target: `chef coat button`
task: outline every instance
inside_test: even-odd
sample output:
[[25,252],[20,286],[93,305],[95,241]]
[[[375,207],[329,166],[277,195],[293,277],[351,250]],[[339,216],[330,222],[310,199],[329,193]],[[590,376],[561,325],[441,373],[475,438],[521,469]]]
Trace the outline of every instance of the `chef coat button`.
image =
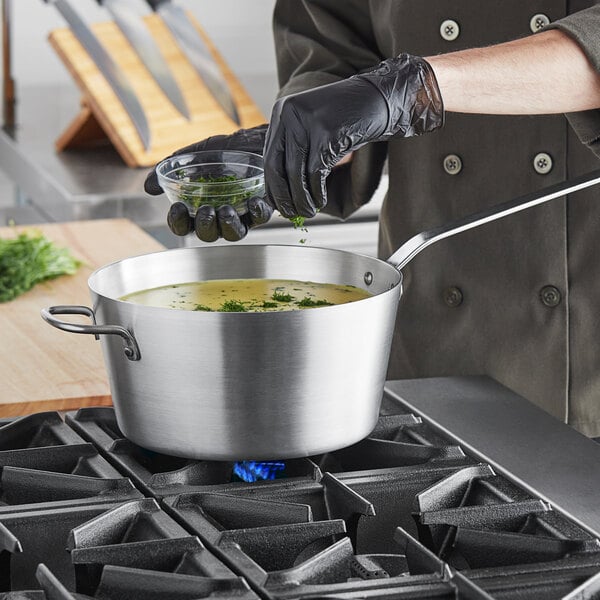
[[453,41],[458,38],[460,32],[460,28],[457,22],[451,19],[447,19],[442,22],[440,26],[440,34],[443,39],[447,41]]
[[541,152],[534,157],[533,162],[534,170],[539,174],[543,175],[547,174],[552,170],[553,166],[553,160],[551,156],[545,152]]
[[462,162],[461,158],[457,155],[453,154],[449,154],[444,158],[443,163],[443,167],[446,173],[450,175],[455,175],[459,174],[462,169]]
[[529,25],[531,32],[535,33],[545,28],[550,22],[550,20],[548,16],[542,13],[539,13],[532,16]]
[[458,287],[452,286],[444,290],[443,295],[443,299],[447,306],[453,308],[457,307],[461,305],[463,301],[463,295],[461,290]]
[[545,306],[550,307],[555,307],[560,304],[562,296],[560,291],[556,286],[548,285],[543,287],[540,291],[540,297],[541,301]]

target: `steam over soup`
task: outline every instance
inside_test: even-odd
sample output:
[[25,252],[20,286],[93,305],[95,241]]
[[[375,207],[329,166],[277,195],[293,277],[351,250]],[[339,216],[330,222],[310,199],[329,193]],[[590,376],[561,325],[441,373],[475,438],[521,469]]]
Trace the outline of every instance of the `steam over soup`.
[[144,290],[123,296],[119,300],[155,307],[196,311],[221,312],[270,312],[302,309],[342,304],[367,298],[372,294],[357,287],[348,285],[327,284],[289,280],[259,279],[240,279],[238,280],[213,280],[170,285]]

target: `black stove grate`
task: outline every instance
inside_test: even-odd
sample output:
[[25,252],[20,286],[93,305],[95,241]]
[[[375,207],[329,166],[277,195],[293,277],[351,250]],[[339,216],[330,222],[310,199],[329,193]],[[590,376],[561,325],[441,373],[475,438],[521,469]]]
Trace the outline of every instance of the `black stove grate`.
[[[97,446],[105,457],[133,481],[147,495],[159,497],[208,489],[228,489],[231,485],[246,484],[234,472],[235,463],[218,461],[199,461],[169,456],[145,449],[126,439],[119,429],[113,409],[106,407],[81,409],[75,413],[67,413],[66,422],[84,438]],[[286,460],[285,467],[286,479],[300,478],[315,481],[319,480],[322,474],[316,464],[308,459]]]
[[315,599],[461,599],[465,600],[600,599],[600,542],[545,502],[510,481],[389,399],[385,399],[379,423],[367,439],[339,452],[286,462],[286,477],[249,484],[235,477],[233,463],[182,459],[145,450],[122,437],[112,408],[90,408],[67,414],[65,423],[57,413],[42,413],[0,424],[0,600],[170,599],[229,598],[241,600]]

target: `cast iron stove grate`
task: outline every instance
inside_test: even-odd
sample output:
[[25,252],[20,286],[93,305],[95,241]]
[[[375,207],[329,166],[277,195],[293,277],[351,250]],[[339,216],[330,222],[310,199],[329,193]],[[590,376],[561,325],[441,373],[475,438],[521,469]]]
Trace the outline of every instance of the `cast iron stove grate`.
[[368,438],[344,450],[286,463],[286,477],[252,484],[235,480],[232,463],[187,460],[150,452],[123,438],[111,408],[84,409],[66,416],[66,424],[53,412],[0,424],[0,600],[113,599],[195,598],[278,599],[337,598],[511,600],[600,598],[600,549],[598,537],[527,487],[519,484],[439,427],[388,392],[383,401],[380,421]]
[[[119,429],[113,408],[102,407],[81,409],[75,413],[68,413],[65,421],[83,437],[96,445],[107,459],[135,482],[138,487],[148,495],[159,497],[180,493],[211,489],[226,489],[232,485],[244,485],[243,480],[236,476],[233,462],[202,460],[194,460],[169,456],[142,448],[127,439]],[[309,459],[294,459],[285,462],[285,478],[290,479],[301,479],[318,480],[321,476],[321,472],[315,463]]]

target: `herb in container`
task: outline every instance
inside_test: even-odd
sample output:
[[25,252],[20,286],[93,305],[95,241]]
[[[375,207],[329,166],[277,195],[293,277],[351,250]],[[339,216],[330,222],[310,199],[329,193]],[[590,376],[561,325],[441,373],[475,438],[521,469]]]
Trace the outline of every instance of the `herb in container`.
[[209,150],[177,155],[164,160],[156,168],[158,181],[171,203],[182,202],[188,207],[190,215],[194,216],[199,206],[210,205],[216,209],[226,205],[232,205],[240,215],[247,212],[247,200],[254,196],[265,197],[263,158],[259,155],[241,151]]

